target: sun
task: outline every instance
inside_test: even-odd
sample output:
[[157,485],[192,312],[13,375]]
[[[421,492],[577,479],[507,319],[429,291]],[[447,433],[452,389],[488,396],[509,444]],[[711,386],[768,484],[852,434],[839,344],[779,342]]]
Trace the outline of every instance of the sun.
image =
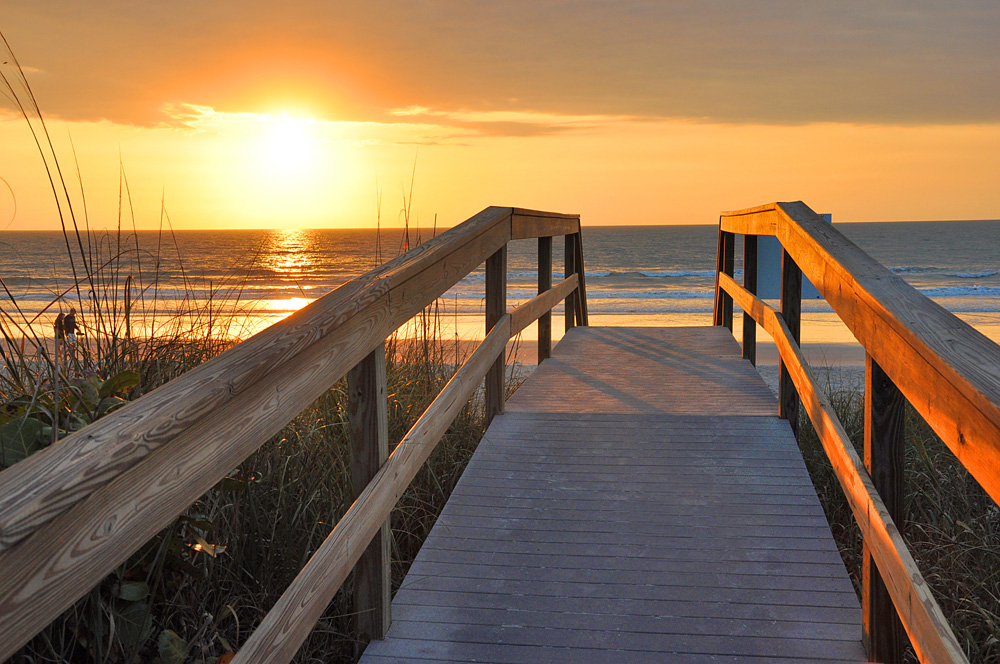
[[315,166],[317,158],[317,141],[309,132],[310,121],[291,117],[286,114],[268,117],[265,121],[265,131],[262,136],[261,149],[261,164],[266,172],[273,176],[296,177],[311,171]]

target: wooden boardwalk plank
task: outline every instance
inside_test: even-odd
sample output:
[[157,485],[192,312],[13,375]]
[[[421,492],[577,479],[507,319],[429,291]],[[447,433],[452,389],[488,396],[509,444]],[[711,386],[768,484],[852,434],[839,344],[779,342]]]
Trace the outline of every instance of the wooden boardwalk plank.
[[610,328],[588,327],[567,335],[556,347],[551,358],[540,365],[535,378],[521,386],[507,403],[508,412],[567,412],[705,414],[774,415],[774,398],[751,364],[740,360],[741,350],[729,332],[723,328]]
[[[798,622],[851,625],[856,623],[856,609],[851,607],[811,607],[808,614],[803,614],[799,607],[793,605],[710,601],[706,599],[663,599],[651,600],[618,598],[564,597],[560,605],[561,612],[596,616],[667,616]],[[461,605],[461,610],[483,608],[515,612],[520,611],[552,612],[551,599],[546,596],[499,594],[499,593],[422,590],[417,592],[400,591],[395,600],[399,606],[453,607]]]
[[776,418],[777,404],[728,331],[717,328],[578,328],[573,328],[507,403],[507,412],[493,422],[393,602],[393,622],[386,639],[370,643],[361,661],[365,664],[414,661],[519,663],[552,662],[862,662],[859,604],[787,423]]

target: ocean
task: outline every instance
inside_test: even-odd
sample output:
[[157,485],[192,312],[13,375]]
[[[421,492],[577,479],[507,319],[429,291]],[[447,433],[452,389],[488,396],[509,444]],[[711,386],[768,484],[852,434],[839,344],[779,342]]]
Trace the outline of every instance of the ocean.
[[[128,290],[134,312],[141,308],[147,312],[142,333],[153,333],[166,322],[197,325],[197,312],[210,302],[218,313],[234,311],[240,322],[225,329],[244,336],[276,321],[378,264],[399,254],[404,246],[401,228],[363,230],[185,231],[96,236],[68,242],[60,232],[10,232],[0,235],[0,273],[5,289],[0,300],[8,328],[26,330],[30,324],[41,337],[51,335],[51,322],[58,310],[76,306],[86,324],[94,291],[100,300]],[[708,325],[712,312],[717,228],[708,224],[687,226],[583,227],[588,303],[592,325]],[[942,222],[842,223],[836,227],[864,250],[927,296],[1000,343],[1000,221],[950,221]],[[450,335],[468,339],[482,336],[485,276],[482,267],[460,281],[438,303]],[[537,288],[537,242],[519,241],[509,245],[508,302],[510,306],[533,297]],[[803,343],[807,345],[850,345],[854,339],[824,301],[804,301]],[[554,278],[561,278],[562,242],[555,238]],[[433,235],[430,229],[410,230],[410,241],[414,244]],[[554,335],[561,335],[561,316],[554,316]],[[99,275],[94,283],[79,277],[88,272]],[[740,245],[737,249],[737,281],[740,277]],[[161,320],[148,318],[154,309]],[[530,328],[524,338],[534,339]]]

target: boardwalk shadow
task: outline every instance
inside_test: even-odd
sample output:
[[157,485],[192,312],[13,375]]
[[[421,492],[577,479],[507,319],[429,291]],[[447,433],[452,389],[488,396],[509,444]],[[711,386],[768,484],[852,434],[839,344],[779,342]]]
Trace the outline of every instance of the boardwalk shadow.
[[749,363],[740,358],[740,348],[728,331],[720,328],[573,328],[558,345],[555,352],[518,391],[508,403],[511,410],[529,412],[565,412],[570,409],[592,412],[686,413],[722,414],[734,412],[771,416],[777,411],[773,396]]

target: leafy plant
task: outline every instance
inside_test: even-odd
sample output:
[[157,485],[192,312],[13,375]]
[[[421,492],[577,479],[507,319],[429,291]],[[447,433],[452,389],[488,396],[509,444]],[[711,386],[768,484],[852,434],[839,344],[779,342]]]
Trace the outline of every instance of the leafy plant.
[[44,448],[54,440],[82,428],[127,403],[123,397],[139,384],[140,377],[136,371],[125,370],[105,380],[93,371],[83,376],[65,381],[56,393],[55,389],[30,394],[22,393],[3,402],[0,412],[0,469],[8,467]]

